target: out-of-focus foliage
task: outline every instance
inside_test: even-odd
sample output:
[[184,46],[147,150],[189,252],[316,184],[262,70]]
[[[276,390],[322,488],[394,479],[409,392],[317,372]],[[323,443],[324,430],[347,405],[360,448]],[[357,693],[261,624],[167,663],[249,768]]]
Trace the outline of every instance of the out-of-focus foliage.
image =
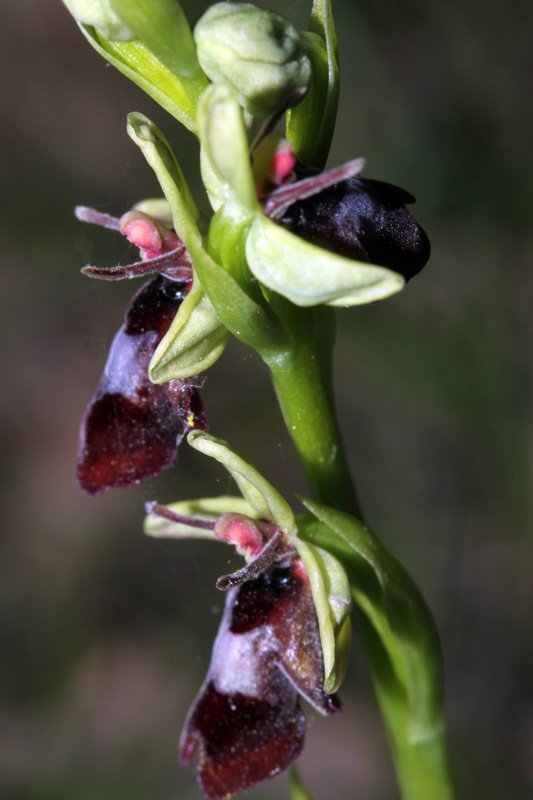
[[[533,795],[533,731],[531,609],[533,605],[531,515],[527,500],[531,413],[526,394],[531,360],[527,352],[531,287],[533,166],[530,141],[531,6],[522,0],[441,4],[433,0],[409,0],[395,4],[335,0],[343,82],[331,164],[364,154],[368,161],[365,175],[401,184],[418,196],[416,215],[431,236],[434,256],[422,275],[398,296],[377,305],[340,312],[338,407],[368,520],[421,584],[442,630],[453,763],[460,796],[473,800]],[[182,452],[177,470],[142,489],[90,500],[74,484],[77,423],[100,374],[110,337],[118,326],[131,286],[106,286],[79,276],[78,266],[128,258],[124,244],[75,222],[71,209],[79,201],[118,214],[155,190],[154,179],[124,132],[126,111],[139,110],[158,120],[192,178],[197,160],[194,141],[124,79],[107,68],[89,48],[59,1],[36,4],[31,16],[15,3],[4,9],[1,36],[5,64],[2,102],[9,119],[1,128],[4,158],[2,199],[4,366],[1,449],[4,502],[0,564],[0,689],[3,707],[0,725],[0,795],[18,800],[197,799],[192,776],[175,765],[175,745],[185,713],[206,667],[222,601],[213,587],[216,575],[228,571],[227,552],[201,543],[155,541],[142,537],[143,500],[213,495],[230,489],[223,473],[191,452]],[[347,713],[328,723],[328,737],[320,737],[320,720],[311,726],[301,770],[317,798],[331,797],[330,775],[336,775],[335,800],[352,800],[355,779],[360,800],[394,796],[393,781],[367,678],[356,657],[343,693]],[[243,348],[232,345],[229,355],[212,369],[203,392],[213,431],[249,453],[251,441],[258,468],[285,491],[305,491],[260,364]],[[303,27],[310,2],[271,4]],[[283,788],[274,783],[253,793],[258,800],[279,797]],[[194,22],[208,3],[183,3]],[[325,757],[329,770],[315,768]]]

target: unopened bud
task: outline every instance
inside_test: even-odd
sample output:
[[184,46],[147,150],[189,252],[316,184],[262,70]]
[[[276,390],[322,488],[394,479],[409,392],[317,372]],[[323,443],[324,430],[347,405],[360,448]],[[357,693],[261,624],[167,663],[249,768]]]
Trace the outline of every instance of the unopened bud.
[[220,2],[209,8],[196,25],[194,33],[201,67],[213,82],[226,82],[234,89],[243,107],[254,116],[268,116],[284,105],[294,105],[306,91],[311,77],[311,66],[300,34],[290,22],[279,15],[245,3],[232,3]]

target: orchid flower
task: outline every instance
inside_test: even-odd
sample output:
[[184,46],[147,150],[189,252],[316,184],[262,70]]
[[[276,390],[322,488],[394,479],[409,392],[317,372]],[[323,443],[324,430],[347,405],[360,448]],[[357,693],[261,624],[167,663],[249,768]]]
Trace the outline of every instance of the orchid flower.
[[317,712],[328,717],[341,709],[334,691],[342,681],[350,639],[350,592],[345,572],[337,559],[298,538],[298,526],[288,504],[251,464],[221,440],[195,430],[187,439],[193,447],[221,462],[235,479],[245,497],[182,502],[166,506],[149,502],[145,531],[151,536],[180,538],[199,535],[232,544],[247,561],[244,567],[217,580],[217,588],[227,592],[224,612],[206,678],[187,717],[180,740],[180,758],[187,764],[198,748],[198,779],[206,798],[222,800],[280,772],[302,753],[307,722],[298,702],[300,696]]
[[188,431],[195,427],[206,429],[207,425],[198,392],[201,380],[196,376],[159,385],[153,384],[148,377],[148,365],[156,347],[168,329],[176,313],[191,287],[192,271],[187,252],[176,234],[164,222],[136,209],[117,219],[84,207],[78,207],[76,212],[79,219],[119,231],[140,249],[142,260],[131,265],[108,268],[88,266],[82,270],[85,274],[105,280],[122,280],[157,273],[156,277],[136,292],[127,309],[124,322],[115,336],[98,386],[86,409],[80,428],[77,474],[80,484],[89,494],[98,494],[115,487],[129,487],[168,468],[175,460],[178,445]]

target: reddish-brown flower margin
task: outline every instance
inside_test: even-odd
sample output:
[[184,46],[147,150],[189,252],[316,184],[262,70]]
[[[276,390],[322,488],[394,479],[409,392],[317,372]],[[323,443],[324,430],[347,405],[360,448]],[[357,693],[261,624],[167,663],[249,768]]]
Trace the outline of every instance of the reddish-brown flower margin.
[[[306,570],[295,549],[276,525],[247,518],[239,514],[225,514],[213,523],[191,519],[185,520],[189,526],[210,527],[217,538],[234,545],[247,560],[246,567],[218,579],[217,588],[227,591],[225,609],[213,650],[208,674],[188,715],[180,739],[180,758],[187,764],[198,749],[198,779],[206,798],[222,800],[279,773],[300,755],[304,745],[306,720],[298,699],[302,697],[320,714],[329,716],[341,710],[337,695],[325,693],[323,656],[317,615]],[[150,514],[179,522],[185,521],[167,507],[152,502],[146,507]]]
[[187,432],[193,428],[208,429],[198,390],[202,380],[195,376],[158,385],[148,379],[148,365],[156,347],[168,329],[192,282],[192,268],[187,252],[176,234],[162,222],[137,211],[128,212],[120,220],[81,206],[76,211],[79,219],[119,231],[140,249],[143,260],[130,265],[111,268],[85,267],[83,273],[106,280],[121,280],[159,273],[134,294],[126,313],[124,322],[115,336],[98,386],[87,407],[81,424],[78,451],[77,476],[82,488],[94,496],[112,488],[129,487],[170,467],[175,460],[178,446]]

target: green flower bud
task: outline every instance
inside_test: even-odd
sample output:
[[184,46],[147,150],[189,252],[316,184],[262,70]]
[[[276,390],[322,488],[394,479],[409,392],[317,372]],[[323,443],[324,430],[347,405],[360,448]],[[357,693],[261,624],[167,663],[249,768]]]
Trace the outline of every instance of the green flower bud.
[[135,33],[130,27],[125,24],[113,9],[111,0],[63,0],[65,5],[77,22],[94,27],[101,35],[110,40],[117,40],[126,41],[135,38]]
[[[222,2],[214,5],[199,20],[194,31],[200,65],[204,71],[213,82],[226,82],[234,89],[242,106],[254,116],[266,116],[273,113],[285,103],[294,104],[308,87],[311,75],[311,67],[302,38],[294,26],[278,14],[257,8],[251,4]],[[291,103],[293,94],[296,99]]]

